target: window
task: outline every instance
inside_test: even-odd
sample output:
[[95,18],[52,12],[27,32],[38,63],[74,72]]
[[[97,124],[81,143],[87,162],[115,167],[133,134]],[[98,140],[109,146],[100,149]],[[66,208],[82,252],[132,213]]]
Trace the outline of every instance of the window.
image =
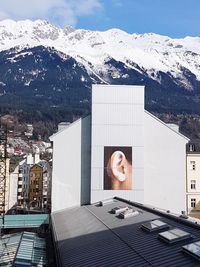
[[191,180],[191,189],[196,189],[196,180]]
[[191,200],[191,208],[195,208],[196,206],[196,200],[197,199],[193,198]]
[[194,161],[190,161],[190,170],[195,170],[196,168],[196,162]]

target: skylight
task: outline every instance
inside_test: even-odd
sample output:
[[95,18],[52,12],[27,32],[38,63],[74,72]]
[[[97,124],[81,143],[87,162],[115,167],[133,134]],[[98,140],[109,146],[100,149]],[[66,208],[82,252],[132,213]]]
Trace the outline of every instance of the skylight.
[[200,260],[200,241],[197,242],[196,242],[183,246],[182,248],[184,252],[199,260]]
[[166,242],[171,244],[174,243],[184,240],[188,239],[192,237],[190,233],[189,233],[177,228],[174,228],[174,229],[160,233],[159,234],[159,238],[160,238]]
[[166,223],[160,220],[155,220],[142,224],[141,228],[149,232],[160,231],[158,230],[168,229],[169,227],[170,226]]

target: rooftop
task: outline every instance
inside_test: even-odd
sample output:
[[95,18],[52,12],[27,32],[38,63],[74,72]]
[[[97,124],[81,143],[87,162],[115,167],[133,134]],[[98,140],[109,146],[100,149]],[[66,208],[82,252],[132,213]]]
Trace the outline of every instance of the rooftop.
[[[91,205],[66,209],[52,214],[52,228],[59,266],[96,266],[157,266],[199,266],[199,259],[197,254],[194,258],[192,253],[187,253],[188,245],[200,241],[200,226],[185,219],[160,212],[136,203],[117,198],[105,203],[102,207],[98,203]],[[189,247],[195,247],[200,249],[199,242]],[[120,210],[124,216],[120,216]]]
[[17,233],[13,234],[5,235],[0,239],[0,266],[36,266],[46,266],[47,262],[46,261],[46,252],[45,239],[43,238],[39,238],[36,233],[27,232],[23,232],[21,233]]

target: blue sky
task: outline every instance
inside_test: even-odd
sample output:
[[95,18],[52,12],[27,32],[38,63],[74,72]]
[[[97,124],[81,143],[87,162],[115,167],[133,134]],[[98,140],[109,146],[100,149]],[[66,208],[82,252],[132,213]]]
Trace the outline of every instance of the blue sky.
[[106,30],[112,28],[119,28],[130,33],[139,33],[152,32],[165,35],[172,37],[183,37],[188,35],[195,36],[200,36],[200,0],[0,0],[0,19],[4,19],[8,18],[16,20],[25,19],[45,19],[52,23],[56,24],[62,27],[69,24],[77,28],[80,28],[96,30]]
[[107,0],[101,1],[103,4],[103,9],[93,17],[84,18],[80,18],[77,25],[79,27],[104,30],[110,28],[117,27],[131,33],[137,32],[138,33],[153,32],[174,37],[180,37],[188,35],[196,36],[200,36],[200,0]]

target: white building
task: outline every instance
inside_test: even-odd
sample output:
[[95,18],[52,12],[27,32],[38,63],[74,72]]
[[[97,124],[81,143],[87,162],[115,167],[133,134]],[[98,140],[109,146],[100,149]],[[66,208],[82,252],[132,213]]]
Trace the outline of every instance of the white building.
[[200,218],[200,152],[191,151],[187,153],[187,213],[191,216],[195,217]]
[[50,140],[53,140],[53,159],[52,182],[52,209],[53,211],[62,209],[66,207],[69,207],[88,203],[90,200],[90,166],[91,150],[90,144],[91,140],[90,135],[91,131],[90,116],[78,120],[68,126],[70,127],[65,128],[52,136]]
[[40,160],[40,158],[39,153],[35,153],[34,156],[32,154],[28,154],[26,158],[27,159],[22,160],[19,164],[18,184],[17,191],[17,201],[19,205],[25,205],[28,200],[29,194],[29,173],[30,169],[33,165],[38,163]]
[[[6,158],[4,162],[4,159],[0,161],[0,190],[1,198],[0,213],[5,211],[6,212],[9,208],[9,184],[10,182],[9,175],[10,159],[8,158]],[[0,144],[0,153],[2,153],[2,148]]]
[[182,135],[175,129],[168,126],[151,114],[144,110],[144,86],[128,86],[94,85],[92,89],[92,114],[71,124],[52,136],[51,139],[54,148],[53,157],[52,196],[52,211],[87,203],[93,203],[100,200],[116,196],[131,200],[136,202],[145,203],[177,213],[186,210],[186,156],[185,147],[189,139]]
[[42,160],[37,164],[42,167],[43,171],[42,182],[42,208],[45,209],[49,209],[50,211],[51,201],[51,182],[52,172],[51,168],[49,164],[46,160]]
[[9,200],[8,209],[10,209],[15,205],[17,204],[17,192],[18,184],[19,168],[19,164],[11,174],[10,172],[9,178],[10,182],[9,183]]

